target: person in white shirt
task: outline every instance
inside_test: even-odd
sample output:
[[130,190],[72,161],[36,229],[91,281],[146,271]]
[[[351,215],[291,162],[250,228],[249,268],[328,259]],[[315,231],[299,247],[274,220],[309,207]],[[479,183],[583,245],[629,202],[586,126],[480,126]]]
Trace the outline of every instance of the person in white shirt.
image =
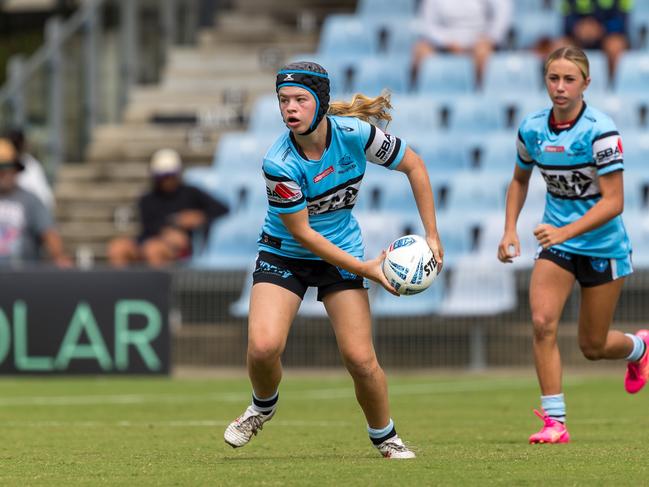
[[413,47],[412,58],[412,77],[415,82],[421,64],[425,58],[436,53],[469,54],[473,56],[476,69],[476,80],[480,83],[486,62],[489,56],[496,47],[504,44],[511,27],[513,4],[512,0],[421,0],[419,16],[419,38]]
[[21,129],[13,129],[7,133],[7,138],[11,141],[19,155],[20,162],[24,168],[19,174],[17,182],[18,186],[30,192],[36,196],[51,213],[54,209],[55,203],[53,192],[42,165],[37,159],[26,151],[26,145],[24,133]]

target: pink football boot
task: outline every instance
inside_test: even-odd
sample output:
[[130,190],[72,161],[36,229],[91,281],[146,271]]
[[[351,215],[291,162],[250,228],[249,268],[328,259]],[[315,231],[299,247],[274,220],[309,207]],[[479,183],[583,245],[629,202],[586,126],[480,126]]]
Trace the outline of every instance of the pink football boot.
[[530,444],[554,443],[566,443],[570,441],[570,436],[566,427],[565,424],[551,418],[542,410],[543,414],[535,409],[534,412],[538,417],[544,421],[544,426],[540,431],[530,436],[529,441]]
[[649,330],[644,329],[639,331],[635,334],[644,341],[647,347],[647,350],[640,360],[636,362],[628,362],[624,385],[627,392],[633,394],[641,390],[645,385],[649,377]]

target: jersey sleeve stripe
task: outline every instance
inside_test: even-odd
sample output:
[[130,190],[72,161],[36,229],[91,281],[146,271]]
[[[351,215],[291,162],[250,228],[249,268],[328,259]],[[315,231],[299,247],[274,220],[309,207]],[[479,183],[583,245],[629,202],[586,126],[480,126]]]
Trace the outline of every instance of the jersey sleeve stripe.
[[292,181],[291,179],[286,177],[280,176],[275,176],[268,173],[264,171],[264,177],[269,180],[271,181],[280,182],[285,182]]
[[619,164],[623,164],[623,159],[616,159],[618,160],[611,161],[607,163],[599,165],[597,165],[597,167],[598,169],[602,169],[608,167],[612,165]]
[[618,135],[619,137],[619,132],[617,131],[611,131],[598,135],[598,136],[593,138],[593,143],[596,142],[596,141],[607,137],[614,136]]
[[401,140],[400,138],[396,138],[395,148],[394,149],[389,159],[383,164],[381,165],[388,167],[392,164],[398,155],[399,155],[401,147]]
[[269,205],[273,207],[282,208],[290,208],[298,206],[304,202],[306,198],[302,197],[301,198],[295,201],[287,202],[280,202],[272,200],[269,200]]
[[374,140],[376,132],[376,127],[375,129],[374,125],[370,124],[370,132],[369,137],[366,143],[364,148],[364,152],[366,152],[371,145]]

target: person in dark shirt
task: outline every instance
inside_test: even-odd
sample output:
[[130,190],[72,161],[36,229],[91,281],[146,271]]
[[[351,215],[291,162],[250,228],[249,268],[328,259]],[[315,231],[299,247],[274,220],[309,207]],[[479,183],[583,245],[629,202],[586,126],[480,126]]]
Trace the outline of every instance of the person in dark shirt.
[[124,267],[132,263],[143,262],[153,267],[163,267],[190,256],[192,252],[192,237],[195,232],[206,230],[214,220],[226,214],[229,210],[226,206],[197,188],[183,184],[181,177],[182,164],[180,157],[176,151],[169,149],[161,149],[152,156],[150,167],[153,187],[151,191],[141,196],[138,202],[139,217],[141,225],[141,232],[136,239],[125,237],[117,237],[110,242],[108,248],[108,259],[110,264],[117,267]]

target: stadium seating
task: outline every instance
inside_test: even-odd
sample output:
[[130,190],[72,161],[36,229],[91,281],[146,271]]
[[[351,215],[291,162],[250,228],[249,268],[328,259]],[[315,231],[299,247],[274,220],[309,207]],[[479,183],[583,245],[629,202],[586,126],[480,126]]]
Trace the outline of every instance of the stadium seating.
[[248,131],[257,134],[281,133],[285,128],[279,108],[278,100],[276,94],[260,97],[255,103],[251,111],[250,121]]
[[495,96],[484,96],[466,95],[468,96],[455,97],[452,104],[449,108],[449,130],[458,132],[480,134],[486,131],[501,130],[505,128],[507,124],[506,111],[505,105],[499,97]]
[[628,52],[623,55],[616,70],[615,85],[615,89],[616,93],[623,96],[627,94],[646,94],[649,83],[649,51],[645,52]]
[[409,18],[414,17],[416,12],[417,0],[359,0],[356,11],[359,16],[366,19],[377,18],[387,18],[394,20],[402,17]]
[[356,61],[372,55],[377,51],[376,43],[377,41],[373,31],[366,29],[362,21],[359,17],[352,15],[341,15],[329,15],[325,20],[322,29],[318,51],[318,54],[327,56]]
[[531,49],[535,47],[539,41],[546,41],[558,38],[562,33],[563,27],[562,16],[559,11],[551,10],[540,10],[525,13],[517,16],[513,26],[514,46],[519,49]]
[[416,84],[416,90],[420,95],[435,96],[448,96],[458,94],[466,94],[474,92],[475,88],[475,69],[473,60],[470,56],[443,54],[438,54],[425,59],[420,68]]
[[378,317],[399,317],[430,316],[438,313],[442,305],[444,294],[444,274],[442,273],[425,292],[405,297],[398,297],[391,294],[382,287],[378,285],[373,285],[373,290],[374,294],[371,303],[371,308],[373,316]]
[[518,51],[514,52],[498,52],[492,55],[485,68],[485,77],[483,85],[483,91],[490,95],[515,92],[524,93],[538,93],[542,88],[542,67],[541,62],[534,54],[523,51]]
[[356,71],[353,80],[353,92],[359,92],[369,96],[377,96],[385,90],[395,93],[405,93],[408,89],[409,82],[408,75],[408,67],[409,59],[404,56],[395,57],[381,56],[375,56],[362,59],[358,63]]
[[455,265],[445,297],[438,313],[448,316],[477,316],[494,315],[512,310],[517,304],[514,274],[511,268],[497,261],[495,249],[491,260],[487,261],[478,257],[469,256],[465,257]]

